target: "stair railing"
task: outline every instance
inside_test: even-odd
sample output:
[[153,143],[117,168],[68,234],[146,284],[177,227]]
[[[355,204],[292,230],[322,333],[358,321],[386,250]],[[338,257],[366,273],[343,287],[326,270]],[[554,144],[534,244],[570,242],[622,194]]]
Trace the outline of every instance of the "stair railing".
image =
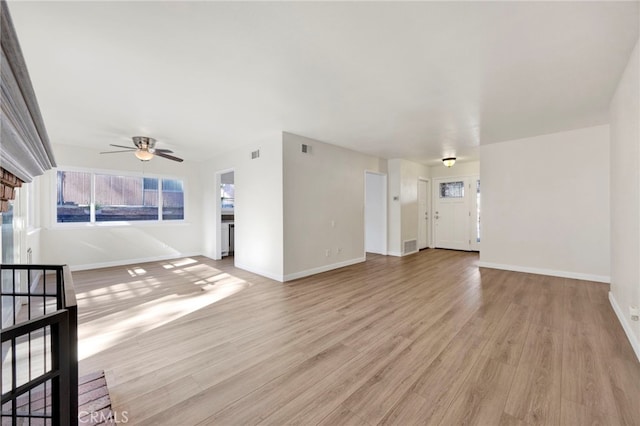
[[1,335],[2,349],[2,380],[1,425],[39,424],[57,426],[78,426],[78,366],[77,337],[77,303],[71,274],[67,265],[0,265],[2,329]]

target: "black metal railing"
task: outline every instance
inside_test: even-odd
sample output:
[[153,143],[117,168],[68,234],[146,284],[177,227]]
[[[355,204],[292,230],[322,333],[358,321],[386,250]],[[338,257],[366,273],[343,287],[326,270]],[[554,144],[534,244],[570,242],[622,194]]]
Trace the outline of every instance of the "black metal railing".
[[65,425],[78,426],[78,367],[77,344],[77,304],[71,274],[67,265],[0,265],[2,330],[1,334],[2,350],[2,388],[1,415],[2,425]]

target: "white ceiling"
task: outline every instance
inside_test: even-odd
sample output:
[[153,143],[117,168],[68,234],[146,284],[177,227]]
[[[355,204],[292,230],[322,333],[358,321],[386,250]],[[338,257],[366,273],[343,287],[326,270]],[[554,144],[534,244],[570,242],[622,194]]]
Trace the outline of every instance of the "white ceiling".
[[606,123],[609,101],[638,36],[639,2],[196,2],[13,2],[8,2],[51,141],[106,149],[109,143],[130,143],[130,135],[145,135],[157,138],[161,147],[168,147],[187,159],[201,160],[240,146],[256,146],[287,131],[385,158],[406,158],[432,165],[443,156],[456,155],[462,160],[477,159],[478,145]]

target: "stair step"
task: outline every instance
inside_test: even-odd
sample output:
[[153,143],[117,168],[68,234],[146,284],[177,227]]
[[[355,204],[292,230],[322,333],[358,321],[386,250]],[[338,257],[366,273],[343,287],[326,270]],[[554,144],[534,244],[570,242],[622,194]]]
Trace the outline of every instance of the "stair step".
[[111,411],[111,402],[105,377],[103,371],[99,371],[79,378],[78,404],[79,422],[83,426],[107,424],[114,424],[115,420]]
[[[115,423],[113,414],[111,412],[111,402],[105,377],[103,371],[99,371],[78,378],[78,402],[79,424],[86,426],[92,425],[111,424]],[[46,387],[46,393],[43,385],[17,398],[17,412],[46,413],[51,414],[51,386]]]

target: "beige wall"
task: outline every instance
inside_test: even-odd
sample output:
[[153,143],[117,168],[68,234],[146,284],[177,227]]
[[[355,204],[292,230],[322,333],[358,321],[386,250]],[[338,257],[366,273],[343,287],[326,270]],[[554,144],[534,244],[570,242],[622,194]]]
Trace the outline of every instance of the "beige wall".
[[387,204],[388,214],[388,243],[387,252],[389,255],[402,256],[401,244],[402,246],[402,205],[401,198],[402,174],[401,170],[402,166],[402,159],[391,159],[387,161],[388,179],[388,200]]
[[[364,235],[364,189],[365,171],[385,172],[386,162],[377,158],[304,137],[283,132],[284,222],[284,261],[285,281],[357,262],[363,261],[365,256]],[[311,152],[306,154],[301,152],[301,143],[311,147]]]
[[480,152],[482,188],[482,238],[480,255],[481,265],[485,266],[608,282],[610,274],[609,259],[609,126],[606,125],[482,146]]
[[418,239],[418,179],[423,178],[427,180],[430,176],[429,166],[402,159],[392,159],[388,161],[389,177],[389,197],[388,201],[389,211],[389,243],[388,254],[398,256],[403,255],[403,241]]
[[431,177],[435,179],[435,178],[448,177],[471,176],[475,176],[479,175],[480,171],[480,161],[473,161],[471,162],[456,162],[453,167],[448,168],[441,164],[436,166],[430,166],[429,168]]
[[630,306],[640,306],[640,122],[640,70],[639,47],[637,43],[610,105],[611,137],[610,155],[611,159],[611,301],[640,360],[640,322],[631,320],[629,310]]

